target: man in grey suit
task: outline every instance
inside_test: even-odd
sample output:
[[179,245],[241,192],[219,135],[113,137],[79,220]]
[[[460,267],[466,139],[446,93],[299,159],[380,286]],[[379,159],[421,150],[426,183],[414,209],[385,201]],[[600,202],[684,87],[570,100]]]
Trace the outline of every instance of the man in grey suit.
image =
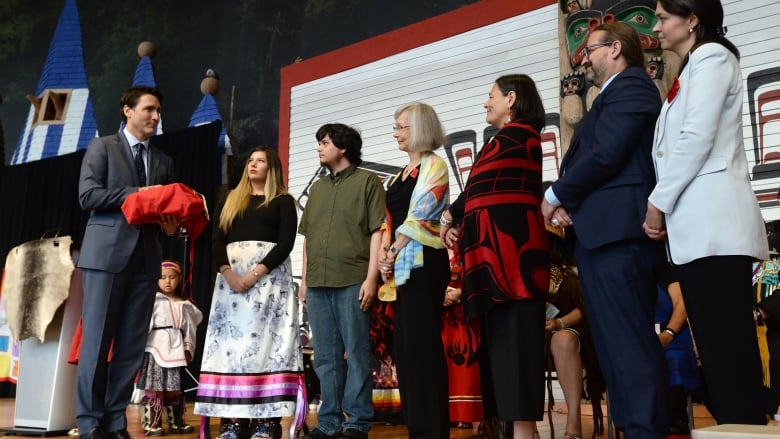
[[79,184],[79,201],[83,209],[91,211],[77,264],[83,273],[84,299],[82,313],[83,336],[78,367],[76,406],[77,423],[81,439],[130,439],[125,412],[132,394],[134,378],[141,364],[149,322],[152,313],[162,254],[159,238],[160,230],[172,235],[178,227],[178,221],[168,217],[160,218],[160,224],[128,225],[120,207],[129,194],[174,181],[172,158],[149,146],[149,137],[156,133],[161,108],[159,91],[148,87],[133,87],[123,92],[120,108],[125,127],[117,134],[92,140],[83,159]]

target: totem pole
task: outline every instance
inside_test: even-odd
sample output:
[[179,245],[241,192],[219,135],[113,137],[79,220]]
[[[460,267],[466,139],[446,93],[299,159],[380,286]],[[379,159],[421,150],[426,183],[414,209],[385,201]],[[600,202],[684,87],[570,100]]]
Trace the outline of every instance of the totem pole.
[[672,52],[662,50],[653,29],[656,23],[655,10],[656,1],[651,0],[560,0],[559,26],[561,86],[560,90],[561,102],[561,112],[560,127],[562,152],[567,150],[575,127],[589,109],[600,89],[586,82],[582,63],[585,56],[584,51],[589,33],[602,23],[621,21],[631,25],[639,34],[642,46],[646,54],[646,67],[648,74],[659,89],[659,99],[664,99],[680,65],[680,58]]

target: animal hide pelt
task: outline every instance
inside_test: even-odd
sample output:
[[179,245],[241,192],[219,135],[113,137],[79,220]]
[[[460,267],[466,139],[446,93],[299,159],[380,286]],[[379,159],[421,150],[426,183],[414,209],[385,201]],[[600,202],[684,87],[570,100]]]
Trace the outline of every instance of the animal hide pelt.
[[9,328],[14,339],[18,341],[33,337],[43,342],[46,329],[60,306],[68,297],[71,278],[74,268],[74,264],[70,254],[72,239],[68,236],[64,236],[27,242],[11,249],[6,259],[5,274],[1,291],[5,297],[6,314]]

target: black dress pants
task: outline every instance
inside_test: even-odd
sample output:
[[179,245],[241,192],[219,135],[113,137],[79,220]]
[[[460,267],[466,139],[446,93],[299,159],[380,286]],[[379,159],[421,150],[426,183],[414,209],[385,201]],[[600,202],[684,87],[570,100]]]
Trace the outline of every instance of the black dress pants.
[[393,338],[395,357],[403,414],[410,438],[443,439],[449,438],[449,400],[448,376],[441,333],[441,318],[445,292],[450,276],[449,260],[446,249],[436,249],[424,246],[424,266],[413,270],[409,279],[397,289],[397,300],[392,304],[394,325]]
[[762,408],[762,369],[753,314],[752,259],[745,256],[713,256],[699,259],[676,267],[693,335],[702,365],[703,379],[707,397],[705,403],[716,421],[720,424],[728,423],[764,425],[766,421]]

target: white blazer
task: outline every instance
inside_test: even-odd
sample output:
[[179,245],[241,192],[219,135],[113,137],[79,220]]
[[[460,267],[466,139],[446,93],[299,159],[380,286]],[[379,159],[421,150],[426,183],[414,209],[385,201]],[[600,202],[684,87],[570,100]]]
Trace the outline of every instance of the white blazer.
[[708,43],[699,47],[690,55],[688,63],[679,76],[680,90],[671,102],[665,101],[656,124],[652,155],[657,175],[657,184],[648,200],[665,214],[670,260],[676,264],[684,264],[703,257],[718,255],[742,255],[768,260],[768,244],[764,224],[755,195],[750,184],[748,166],[743,141],[743,84],[739,62],[729,50],[720,44]]

